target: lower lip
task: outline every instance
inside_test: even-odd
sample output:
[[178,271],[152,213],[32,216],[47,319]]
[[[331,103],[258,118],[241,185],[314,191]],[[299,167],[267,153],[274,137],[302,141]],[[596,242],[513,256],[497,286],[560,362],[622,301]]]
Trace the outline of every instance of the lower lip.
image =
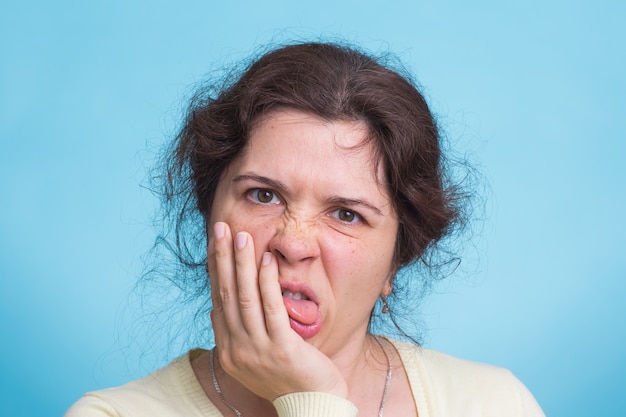
[[310,338],[316,335],[320,332],[322,326],[321,313],[315,322],[311,324],[304,324],[290,317],[289,319],[291,328],[299,335],[304,339]]

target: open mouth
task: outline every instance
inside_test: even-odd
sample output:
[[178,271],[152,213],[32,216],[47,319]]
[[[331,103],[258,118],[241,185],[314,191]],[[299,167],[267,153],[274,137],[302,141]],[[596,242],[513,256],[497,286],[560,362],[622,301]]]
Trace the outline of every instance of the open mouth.
[[287,290],[283,290],[282,295],[287,298],[294,300],[309,300],[309,297],[304,294],[300,292],[295,292]]
[[321,329],[322,321],[321,312],[317,303],[311,299],[308,295],[303,292],[293,290],[283,289],[282,294],[285,306],[290,319],[290,324],[293,330],[297,332],[302,338],[308,338],[317,334]]

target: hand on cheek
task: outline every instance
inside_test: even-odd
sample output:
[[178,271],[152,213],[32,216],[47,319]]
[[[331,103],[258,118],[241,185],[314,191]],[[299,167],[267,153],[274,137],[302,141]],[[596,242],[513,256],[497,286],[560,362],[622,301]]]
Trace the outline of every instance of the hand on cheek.
[[260,265],[257,265],[253,240],[250,234],[242,231],[233,236],[228,224],[219,222],[214,225],[208,251],[208,266],[211,282],[213,309],[211,316],[220,363],[223,369],[256,394],[269,400],[288,393],[302,391],[319,391],[332,393],[345,397],[347,393],[345,381],[331,360],[303,339],[291,329],[288,316],[283,302],[278,275],[278,266],[275,258],[269,251],[263,254]]

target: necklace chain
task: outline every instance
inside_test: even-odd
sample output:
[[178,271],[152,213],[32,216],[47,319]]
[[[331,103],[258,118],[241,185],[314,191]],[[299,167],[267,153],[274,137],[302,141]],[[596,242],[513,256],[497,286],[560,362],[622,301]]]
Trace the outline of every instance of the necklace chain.
[[[373,337],[382,350],[387,361],[387,370],[383,393],[378,413],[378,417],[383,417],[383,412],[392,376],[392,368],[391,359],[378,336]],[[243,417],[242,413],[235,407],[226,400],[217,379],[214,368],[214,354],[213,350],[209,350],[210,360],[210,373],[215,391],[218,397],[222,402],[225,405],[238,417]]]
[[374,335],[374,339],[378,344],[383,352],[387,361],[387,370],[384,387],[383,394],[381,400],[380,409],[379,407],[378,417],[383,417],[383,411],[387,397],[390,384],[392,376],[392,366],[390,357],[387,352],[383,345],[378,336]]
[[209,350],[210,358],[210,372],[213,384],[216,392],[220,400],[238,417],[243,417],[240,411],[228,402],[224,397],[221,389],[216,377],[214,369],[214,355],[213,350]]

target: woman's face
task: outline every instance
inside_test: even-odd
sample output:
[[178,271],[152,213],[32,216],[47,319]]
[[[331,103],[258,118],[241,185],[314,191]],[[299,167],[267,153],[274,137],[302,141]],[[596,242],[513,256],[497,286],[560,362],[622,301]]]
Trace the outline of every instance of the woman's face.
[[398,226],[398,220],[389,197],[379,179],[384,179],[381,171],[376,174],[371,146],[363,143],[368,133],[364,122],[350,121],[329,122],[308,114],[292,110],[272,112],[263,118],[252,131],[248,145],[223,174],[217,188],[210,219],[211,225],[218,221],[228,222],[234,234],[240,231],[250,232],[254,241],[257,266],[264,252],[272,252],[277,259],[279,279],[292,328],[315,346],[330,353],[345,345],[353,335],[366,332],[372,308],[379,296],[390,292],[394,249]]

